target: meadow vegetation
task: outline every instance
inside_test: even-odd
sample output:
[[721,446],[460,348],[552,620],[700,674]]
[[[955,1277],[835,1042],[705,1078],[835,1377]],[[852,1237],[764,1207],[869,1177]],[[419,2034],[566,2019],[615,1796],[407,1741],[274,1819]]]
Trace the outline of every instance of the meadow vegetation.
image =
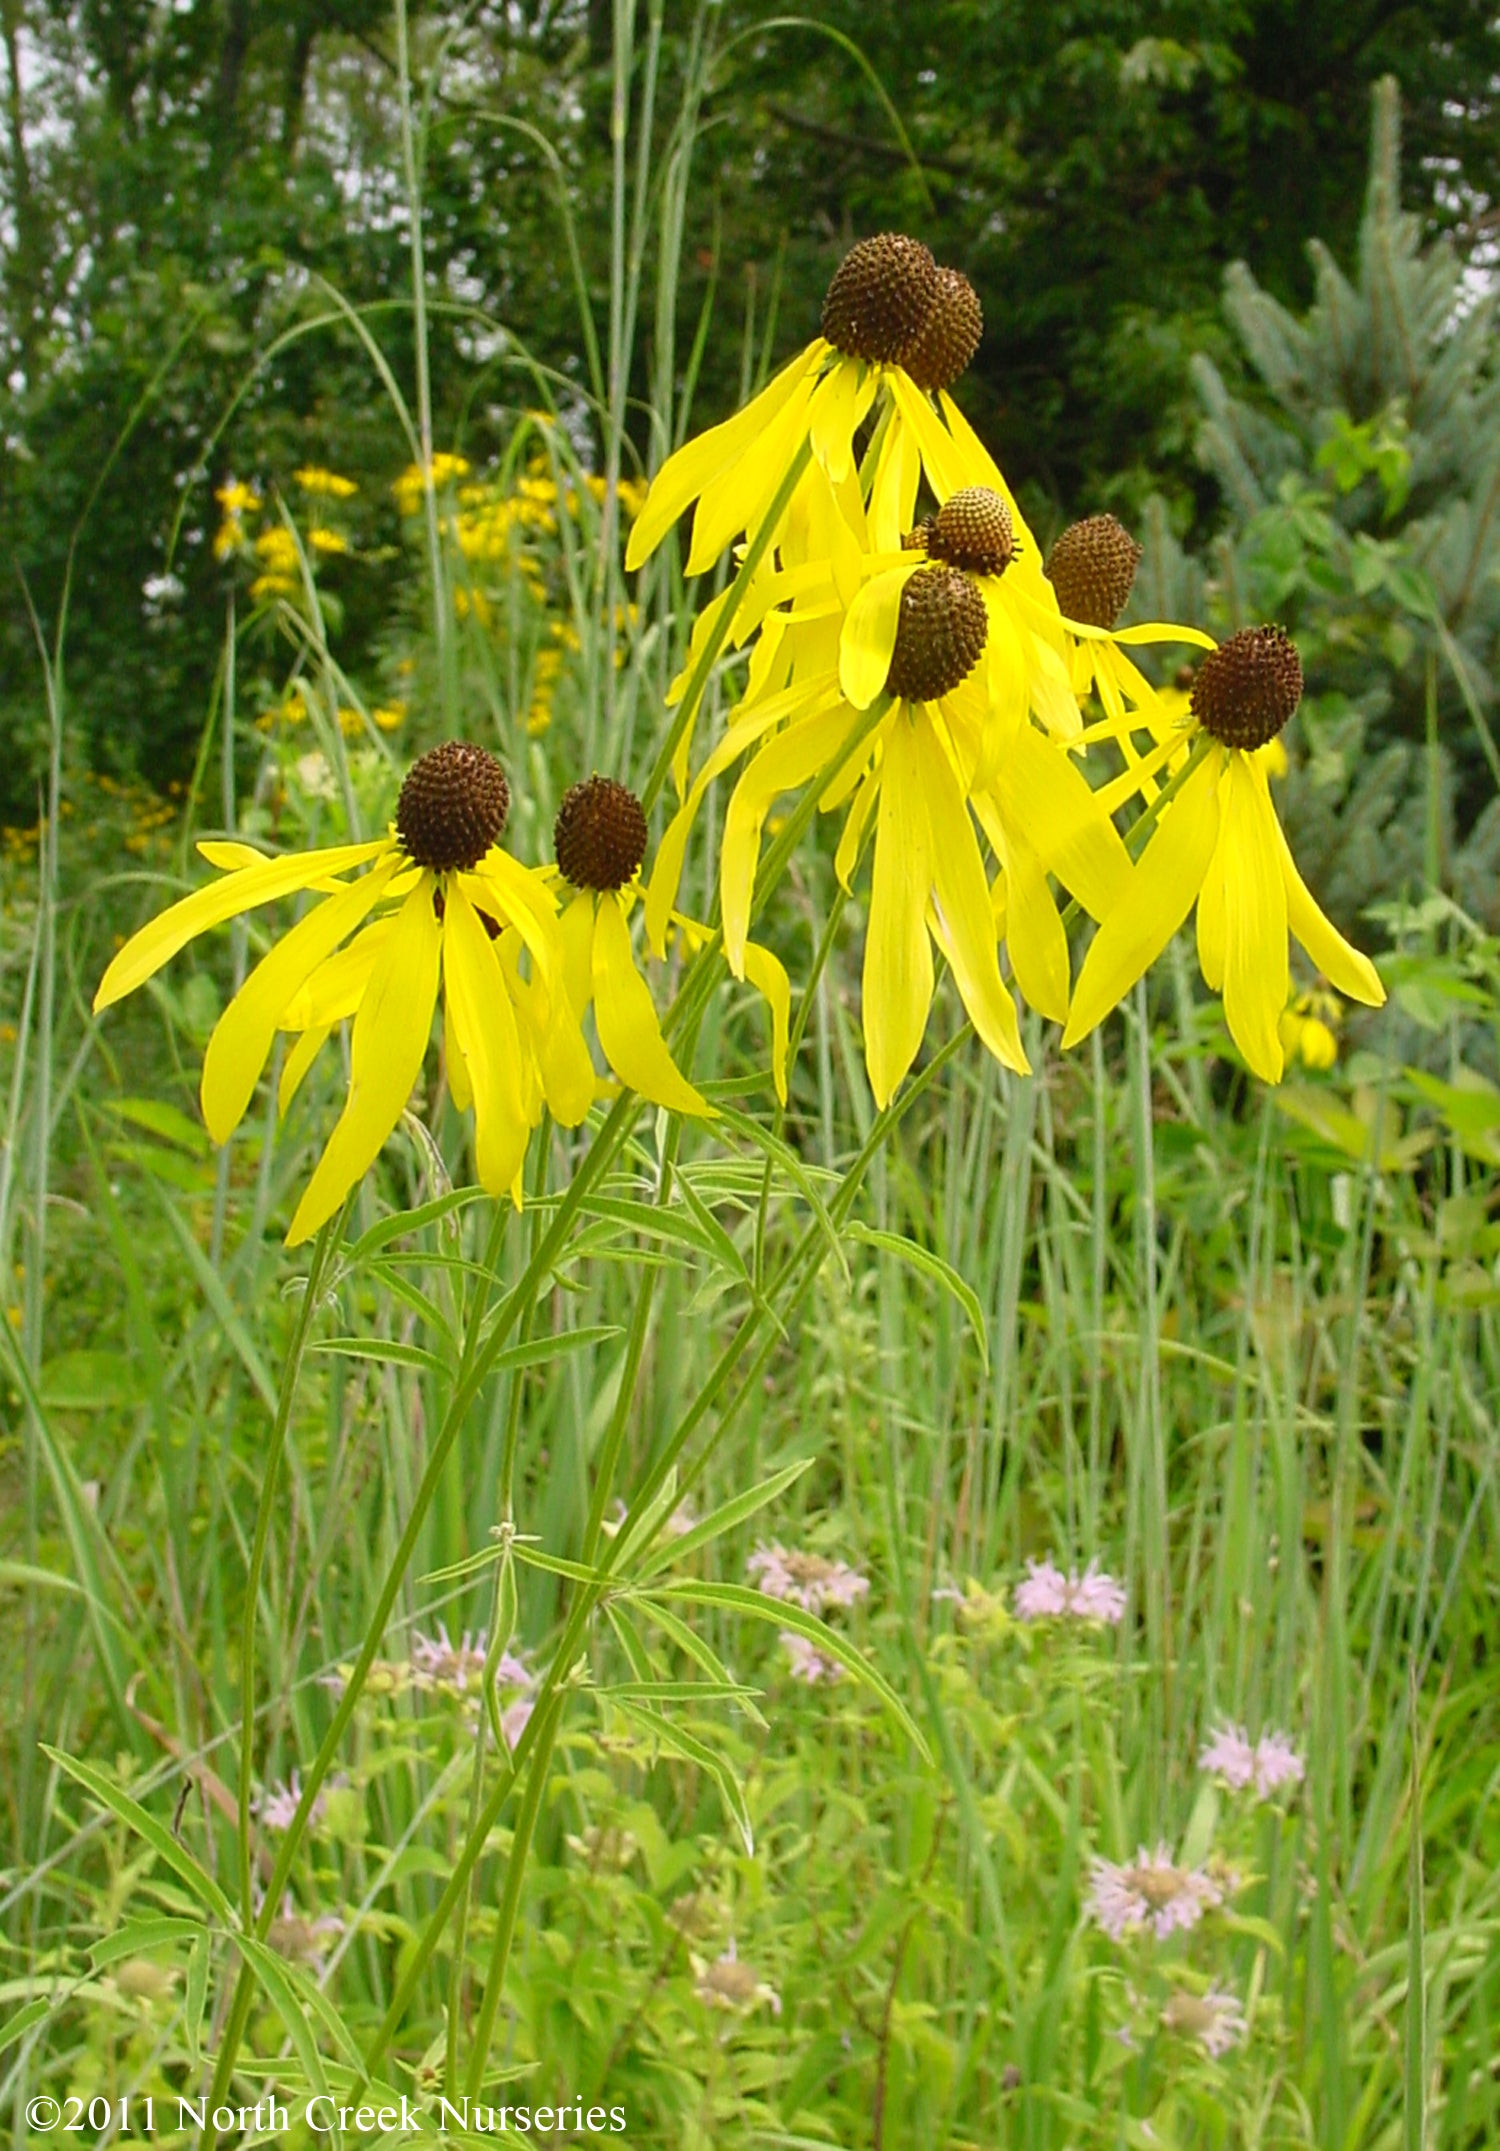
[[[695,614],[733,569],[689,581],[674,543],[626,574],[647,475],[689,431],[704,353],[727,409],[812,334],[816,302],[676,318],[711,53],[666,65],[661,9],[617,4],[605,39],[621,120],[612,151],[603,303],[580,267],[579,368],[537,361],[481,399],[482,308],[468,389],[428,371],[423,219],[410,219],[405,298],[354,305],[332,281],[277,347],[311,369],[325,349],[382,384],[362,463],[300,421],[195,478],[217,659],[184,757],[83,755],[71,730],[69,585],[39,619],[25,735],[39,743],[44,811],[5,830],[0,1278],[5,1282],[0,2110],[19,2145],[35,2098],[154,2102],[158,2140],[203,2140],[177,2102],[335,2101],[469,2104],[453,2140],[489,2141],[502,2104],[624,2111],[631,2145],[1479,2148],[1500,2135],[1500,1701],[1492,1644],[1500,1527],[1500,921],[1493,678],[1500,426],[1487,301],[1401,199],[1396,90],[1378,92],[1362,225],[1299,308],[1239,277],[1196,346],[1206,527],[1168,453],[1121,495],[1146,545],[1132,616],[1291,627],[1308,677],[1277,795],[1305,874],[1343,929],[1377,954],[1388,1005],[1355,1010],[1304,965],[1283,1021],[1284,1082],[1249,1072],[1183,938],[1080,1048],[1026,1013],[1027,1075],[984,1053],[946,976],[915,1071],[881,1107],[860,1044],[868,883],[843,892],[824,820],[782,802],[780,886],[755,927],[792,981],[789,1090],[777,1100],[768,1004],[680,944],[656,982],[673,1049],[719,1110],[706,1122],[611,1091],[577,1130],[542,1123],[520,1208],[476,1189],[466,1127],[437,1052],[377,1164],[314,1243],[282,1243],[347,1081],[335,1044],[277,1111],[284,1047],[239,1132],[215,1148],[197,1108],[204,1047],[273,930],[260,915],[201,940],[103,1019],[91,1007],[103,967],[140,923],[202,880],[200,836],[293,852],[380,835],[411,761],[444,737],[482,741],[510,775],[509,849],[541,863],[566,788],[596,770],[659,785]],[[397,10],[395,191],[417,204],[451,56]],[[712,917],[724,801],[711,791],[686,860],[682,908]],[[697,736],[713,741],[745,683],[732,650],[708,678]]]

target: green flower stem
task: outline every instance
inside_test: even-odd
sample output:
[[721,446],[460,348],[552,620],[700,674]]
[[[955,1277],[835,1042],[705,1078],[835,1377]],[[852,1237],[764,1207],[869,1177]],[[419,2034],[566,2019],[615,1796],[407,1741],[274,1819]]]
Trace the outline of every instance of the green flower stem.
[[793,459],[737,571],[729,597],[694,668],[667,735],[641,793],[642,803],[648,814],[665,781],[678,746],[695,715],[742,598],[811,459],[811,441],[805,441]]
[[[636,1104],[631,1093],[618,1100],[585,1155],[527,1269],[502,1306],[487,1338],[480,1342],[487,1285],[467,1329],[454,1393],[415,1495],[412,1508],[386,1576],[357,1659],[323,1741],[309,1769],[296,1810],[278,1852],[254,1933],[263,1941],[269,1931],[315,1799],[337,1755],[384,1636],[386,1626],[451,1451],[473,1403],[523,1307],[565,1241],[578,1207],[627,1136]],[[255,1980],[249,1965],[242,1963],[213,2079],[211,2103],[223,2104],[254,1996]],[[505,1209],[498,1203],[485,1269],[493,1274],[505,1225]]]
[[253,1899],[251,1805],[254,1760],[256,1651],[259,1602],[281,1462],[301,1369],[331,1254],[338,1242],[353,1197],[349,1197],[336,1216],[326,1221],[317,1235],[291,1341],[283,1366],[267,1457],[262,1475],[254,1536],[247,1576],[241,1638],[240,1667],[241,1724],[238,1787],[241,1918],[248,1930],[256,1914]]
[[548,1777],[553,1746],[565,1701],[561,1689],[555,1687],[548,1701],[533,1715],[543,1718],[528,1769],[526,1788],[516,1819],[492,1952],[467,2072],[466,2089],[471,2098],[480,2091],[504,1986],[526,1867]]
[[[395,2033],[519,1774],[530,1762],[541,1713],[571,1671],[582,1646],[588,1622],[614,1580],[638,1519],[647,1509],[703,1414],[693,1409],[651,1471],[618,1535],[603,1549],[596,1581],[579,1587],[551,1662],[538,1690],[535,1710],[514,1750],[511,1769],[492,1786],[439,1901],[405,1967],[386,2012],[364,2055],[366,2081],[372,2079],[388,2044]],[[875,1121],[831,1206],[840,1221],[848,1215],[869,1164],[899,1122],[974,1034],[967,1023]],[[802,1263],[806,1273],[796,1279],[796,1296],[783,1312],[792,1312],[813,1282],[829,1250],[826,1234],[816,1222],[779,1270],[772,1292]],[[716,1397],[754,1335],[769,1320],[775,1331],[762,1348],[766,1359],[781,1339],[769,1292],[764,1305],[748,1316],[711,1377]],[[748,1383],[741,1388],[742,1398],[752,1391]]]

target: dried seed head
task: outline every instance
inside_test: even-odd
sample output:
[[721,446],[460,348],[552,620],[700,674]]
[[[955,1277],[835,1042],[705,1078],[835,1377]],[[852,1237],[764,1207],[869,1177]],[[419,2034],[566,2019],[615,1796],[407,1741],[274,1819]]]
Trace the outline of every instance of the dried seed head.
[[1224,746],[1250,751],[1258,748],[1277,736],[1291,718],[1302,695],[1303,677],[1297,649],[1281,627],[1268,625],[1240,630],[1219,648],[1207,654],[1198,668],[1191,691],[1191,711],[1205,730]]
[[620,783],[597,774],[570,787],[563,798],[553,830],[557,863],[566,880],[577,888],[599,891],[619,889],[632,879],[645,857],[648,829],[643,808],[635,795]]
[[886,233],[857,243],[845,256],[828,287],[822,310],[822,334],[841,352],[875,361],[897,363],[920,335],[937,300],[940,273],[927,246],[900,234]]
[[995,575],[1003,573],[1014,554],[1014,527],[1009,509],[1003,498],[988,487],[974,486],[957,490],[925,526],[925,544],[930,557],[968,572]]
[[972,285],[961,272],[942,266],[937,269],[938,289],[934,304],[917,336],[900,361],[905,372],[921,388],[934,391],[947,388],[965,371],[978,347],[982,335],[983,317],[980,302]]
[[1067,527],[1054,544],[1046,569],[1065,617],[1106,630],[1113,627],[1129,596],[1142,550],[1112,514],[1090,516]]
[[409,770],[397,801],[396,828],[403,847],[413,863],[440,873],[473,868],[499,838],[506,823],[510,800],[508,784],[498,760],[484,748],[466,741],[447,741],[421,756]]
[[909,700],[934,700],[961,684],[977,663],[986,643],[988,618],[983,596],[970,578],[954,567],[939,565],[919,568],[908,580],[902,592],[896,639],[886,683],[889,693]]

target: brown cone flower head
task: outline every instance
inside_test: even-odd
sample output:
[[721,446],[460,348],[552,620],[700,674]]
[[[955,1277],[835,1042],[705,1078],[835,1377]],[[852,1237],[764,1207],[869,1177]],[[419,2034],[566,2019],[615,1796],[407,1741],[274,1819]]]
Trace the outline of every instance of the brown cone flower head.
[[1078,521],[1066,528],[1054,544],[1046,569],[1065,617],[1103,629],[1112,628],[1129,597],[1142,549],[1112,514],[1100,514]]
[[1207,654],[1197,670],[1191,693],[1191,710],[1205,731],[1224,746],[1252,752],[1280,734],[1298,706],[1303,686],[1302,668],[1296,647],[1281,626],[1267,625],[1240,630],[1219,648]]
[[857,243],[845,256],[828,287],[822,310],[822,333],[841,352],[879,362],[897,363],[921,334],[939,294],[939,272],[928,247],[901,234],[885,233]]
[[959,271],[939,266],[937,297],[920,332],[901,360],[902,368],[919,387],[931,391],[948,388],[966,369],[978,348],[983,328],[982,307],[973,286]]
[[466,741],[448,741],[430,750],[413,764],[401,788],[396,813],[396,831],[410,860],[437,873],[471,869],[498,840],[504,828],[510,804],[509,786],[498,760],[484,748]]
[[895,643],[886,684],[891,695],[926,702],[948,693],[965,679],[978,663],[987,639],[988,617],[983,597],[974,582],[959,570],[943,564],[917,569],[903,587]]
[[957,490],[924,527],[927,552],[931,558],[972,573],[1001,575],[1014,555],[1014,527],[1006,501],[990,488],[978,486]]
[[647,844],[647,823],[641,803],[628,788],[614,780],[597,774],[575,784],[565,793],[553,828],[557,863],[566,880],[576,888],[602,891],[619,889],[631,880],[644,860]]

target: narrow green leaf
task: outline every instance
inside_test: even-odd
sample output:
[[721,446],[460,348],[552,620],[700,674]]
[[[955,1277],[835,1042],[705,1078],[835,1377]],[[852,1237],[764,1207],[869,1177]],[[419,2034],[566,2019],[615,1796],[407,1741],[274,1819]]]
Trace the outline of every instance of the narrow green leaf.
[[186,1884],[192,1893],[227,1929],[236,1926],[236,1915],[221,1889],[163,1823],[96,1768],[43,1743],[42,1752],[98,1802],[141,1837]]
[[651,1733],[662,1747],[702,1769],[718,1785],[726,1808],[740,1832],[747,1854],[754,1853],[754,1833],[744,1793],[736,1775],[722,1757],[704,1743],[657,1712],[642,1704],[622,1699],[612,1699],[625,1716]]
[[723,1610],[737,1612],[807,1637],[826,1656],[837,1661],[881,1699],[925,1763],[932,1764],[932,1755],[925,1738],[894,1689],[850,1641],[801,1608],[741,1585],[677,1580],[660,1586],[642,1596],[647,1604],[667,1597],[674,1601],[714,1606]]
[[648,1548],[636,1574],[648,1578],[733,1529],[761,1508],[773,1502],[810,1468],[813,1458],[806,1458],[784,1467],[757,1485],[734,1497],[677,1537]]
[[936,1254],[904,1236],[879,1230],[859,1221],[853,1221],[844,1227],[846,1236],[892,1255],[940,1286],[960,1307],[974,1335],[985,1371],[989,1370],[989,1347],[984,1315],[978,1296],[953,1266]]
[[89,1951],[92,1967],[96,1972],[121,1959],[185,1940],[196,1944],[204,1932],[201,1923],[165,1916],[129,1923],[91,1945]]

